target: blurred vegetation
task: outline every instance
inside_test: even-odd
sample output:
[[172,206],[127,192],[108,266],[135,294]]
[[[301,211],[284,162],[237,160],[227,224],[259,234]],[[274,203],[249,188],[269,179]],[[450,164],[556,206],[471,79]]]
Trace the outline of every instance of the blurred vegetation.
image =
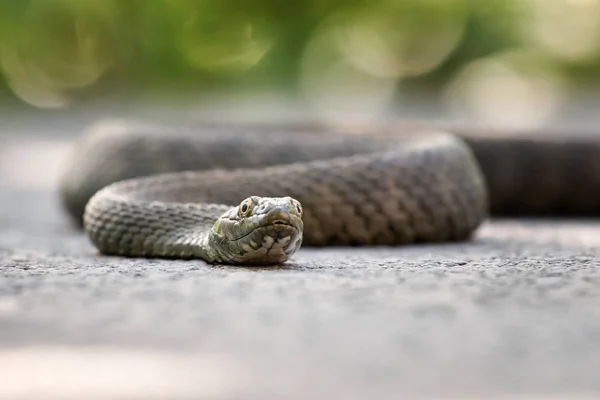
[[3,96],[39,107],[60,107],[70,105],[74,99],[98,96],[109,93],[142,94],[162,90],[185,93],[274,91],[294,96],[345,99],[357,93],[374,104],[407,94],[424,93],[460,100],[458,106],[481,103],[477,93],[494,93],[498,86],[511,88],[526,105],[543,97],[553,99],[570,90],[594,88],[600,80],[600,0],[308,0],[300,2],[268,0],[3,0],[0,6],[0,54]]

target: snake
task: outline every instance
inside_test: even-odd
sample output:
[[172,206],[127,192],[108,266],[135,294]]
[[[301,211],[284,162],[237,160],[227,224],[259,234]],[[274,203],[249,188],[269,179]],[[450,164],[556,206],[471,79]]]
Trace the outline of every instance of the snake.
[[431,124],[387,124],[356,132],[345,128],[266,126],[223,124],[163,124],[127,120],[116,123],[103,121],[90,125],[76,142],[64,166],[59,188],[61,204],[101,254],[109,256],[176,259],[199,259],[211,264],[248,265],[285,264],[303,246],[394,246],[466,241],[488,217],[507,215],[594,215],[600,208],[600,141],[591,135],[514,132],[495,133],[478,127],[456,127]]

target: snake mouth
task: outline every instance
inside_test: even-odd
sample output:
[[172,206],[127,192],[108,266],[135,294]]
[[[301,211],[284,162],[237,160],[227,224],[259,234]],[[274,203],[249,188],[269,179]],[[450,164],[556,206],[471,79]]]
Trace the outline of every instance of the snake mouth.
[[300,226],[301,222],[298,217],[298,221],[294,220],[293,216],[290,216],[290,219],[286,221],[282,220],[275,220],[267,221],[262,224],[255,229],[254,232],[261,232],[266,235],[271,235],[274,237],[280,237],[292,235],[299,235],[301,231]]
[[238,242],[239,246],[243,253],[241,256],[247,263],[269,264],[280,263],[288,259],[291,255],[297,251],[302,241],[302,221],[300,217],[292,214],[289,211],[281,209],[273,209],[263,215],[259,225],[253,229],[246,237]]
[[245,239],[250,236],[266,229],[277,231],[289,231],[290,235],[294,233],[299,234],[303,231],[303,223],[301,217],[293,214],[289,210],[284,207],[275,207],[267,212],[255,216],[254,222],[255,226],[242,235],[230,238],[229,240],[233,242],[237,242]]
[[302,242],[302,235],[300,230],[291,224],[283,223],[279,224],[275,223],[257,227],[248,235],[244,239],[237,242],[239,247],[239,261],[250,264],[265,265],[280,264],[288,260],[290,256],[298,250]]
[[244,238],[251,235],[261,235],[265,237],[280,238],[300,235],[301,231],[298,227],[294,225],[289,223],[282,222],[280,223],[273,223],[266,225],[259,226],[252,230],[249,234],[244,236]]
[[273,221],[264,221],[259,225],[250,230],[246,233],[240,236],[228,239],[233,242],[237,242],[243,240],[248,237],[259,232],[263,232],[267,230],[272,230],[281,232],[288,231],[292,233],[300,234],[302,230],[302,222],[300,218],[292,216],[291,221],[283,221],[279,220]]
[[289,231],[295,230],[299,234],[303,228],[303,223],[301,217],[293,214],[285,207],[275,207],[264,214],[259,227],[270,228],[276,232]]

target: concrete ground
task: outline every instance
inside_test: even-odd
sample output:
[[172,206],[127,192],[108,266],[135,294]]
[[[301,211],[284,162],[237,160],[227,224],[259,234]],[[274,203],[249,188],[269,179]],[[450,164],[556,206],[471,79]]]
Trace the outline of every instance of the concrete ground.
[[538,221],[513,220],[489,221],[469,243],[396,248],[301,250],[288,266],[262,269],[208,266],[199,261],[166,261],[99,257],[82,233],[73,228],[60,207],[55,190],[60,164],[85,119],[73,122],[37,120],[25,123],[13,118],[0,135],[0,399],[386,399],[409,398],[579,399],[600,398],[600,222],[588,220]]

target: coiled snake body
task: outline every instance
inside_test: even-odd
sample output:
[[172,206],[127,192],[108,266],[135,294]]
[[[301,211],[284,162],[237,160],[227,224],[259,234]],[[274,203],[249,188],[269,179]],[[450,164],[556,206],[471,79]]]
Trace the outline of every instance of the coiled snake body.
[[81,139],[67,165],[61,184],[61,196],[66,209],[83,227],[96,247],[104,254],[136,257],[199,258],[211,263],[242,264],[270,264],[286,262],[302,243],[313,246],[348,245],[392,245],[463,240],[468,238],[490,213],[567,214],[594,213],[600,209],[600,146],[594,138],[498,137],[471,135],[467,132],[414,129],[389,130],[386,134],[351,135],[324,131],[246,129],[218,127],[167,127],[131,123],[122,126],[97,125]]

